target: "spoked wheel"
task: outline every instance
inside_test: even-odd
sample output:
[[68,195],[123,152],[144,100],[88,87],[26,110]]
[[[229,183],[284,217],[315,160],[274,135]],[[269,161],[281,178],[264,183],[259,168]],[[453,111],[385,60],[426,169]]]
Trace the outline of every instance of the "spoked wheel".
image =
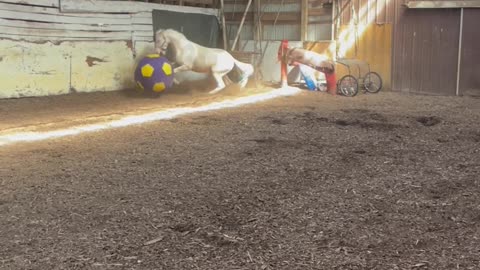
[[354,76],[350,75],[344,75],[340,80],[337,87],[342,95],[350,97],[354,97],[358,92],[359,86],[358,81]]
[[370,93],[378,93],[381,89],[383,85],[383,82],[379,74],[375,72],[369,72],[365,75],[364,80],[364,86],[366,91]]

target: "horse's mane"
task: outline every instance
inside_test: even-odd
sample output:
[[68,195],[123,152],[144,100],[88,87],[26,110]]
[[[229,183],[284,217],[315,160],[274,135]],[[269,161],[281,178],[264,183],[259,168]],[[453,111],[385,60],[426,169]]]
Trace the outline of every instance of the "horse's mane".
[[186,39],[186,36],[184,34],[173,29],[167,29],[162,31],[165,34],[170,35],[175,37],[178,38]]

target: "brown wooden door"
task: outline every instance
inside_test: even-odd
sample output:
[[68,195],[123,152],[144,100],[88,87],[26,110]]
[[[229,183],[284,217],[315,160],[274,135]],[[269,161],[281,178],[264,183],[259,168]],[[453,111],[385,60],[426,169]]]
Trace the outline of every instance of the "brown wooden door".
[[464,9],[462,42],[462,49],[460,71],[460,76],[459,95],[469,95],[480,96],[480,9]]
[[443,95],[456,95],[456,85],[458,58],[458,46],[459,34],[460,10],[456,9],[439,9],[423,10],[407,9],[400,5],[397,6],[393,40],[392,79],[392,86],[393,90],[401,91]]

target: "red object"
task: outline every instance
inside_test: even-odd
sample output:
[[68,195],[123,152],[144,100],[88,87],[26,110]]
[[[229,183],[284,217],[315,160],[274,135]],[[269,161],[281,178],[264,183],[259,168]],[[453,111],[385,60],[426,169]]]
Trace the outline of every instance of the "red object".
[[288,85],[287,78],[287,72],[288,74],[287,65],[287,58],[286,60],[288,49],[288,40],[282,40],[282,41],[279,47],[278,54],[278,59],[281,63],[281,86],[284,87]]
[[327,86],[327,92],[328,92],[333,95],[336,95],[336,75],[334,71],[329,73],[324,73],[326,78]]
[[326,79],[327,85],[327,92],[333,95],[336,95],[336,76],[335,71],[333,65],[332,68],[321,67],[317,68],[316,69],[316,70],[321,72],[324,73]]

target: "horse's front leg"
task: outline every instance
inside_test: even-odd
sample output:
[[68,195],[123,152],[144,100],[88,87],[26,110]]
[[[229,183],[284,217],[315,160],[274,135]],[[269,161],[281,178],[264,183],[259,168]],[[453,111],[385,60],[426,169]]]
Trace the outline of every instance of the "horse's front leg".
[[[177,74],[177,72],[187,71],[192,69],[191,65],[183,64],[185,65],[179,66],[173,69],[174,74]],[[179,84],[178,80],[174,78],[174,84]]]
[[217,86],[215,89],[210,91],[209,94],[213,94],[217,93],[222,90],[226,87],[226,85],[223,79],[223,78],[225,74],[223,73],[215,73],[215,72],[211,74],[214,78],[216,82]]
[[186,64],[179,66],[175,68],[174,69],[174,74],[178,72],[187,71],[192,70],[192,66],[187,64]]

